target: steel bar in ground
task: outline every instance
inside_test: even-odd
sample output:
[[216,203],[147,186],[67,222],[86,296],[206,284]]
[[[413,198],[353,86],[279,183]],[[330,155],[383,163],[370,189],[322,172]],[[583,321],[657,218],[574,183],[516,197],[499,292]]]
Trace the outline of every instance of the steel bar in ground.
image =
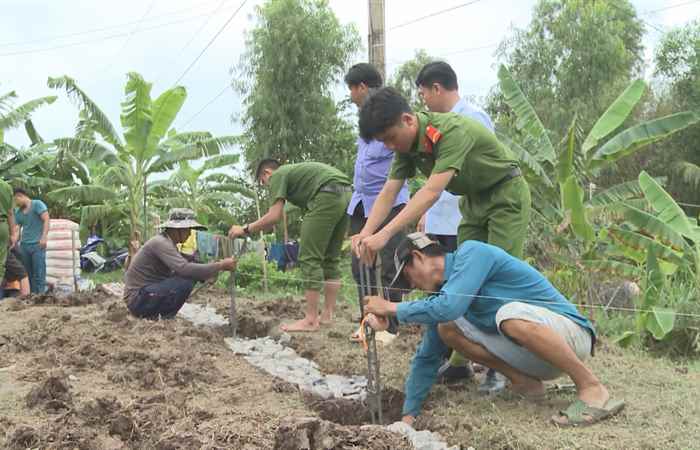
[[[373,424],[377,424],[381,423],[381,402],[379,388],[379,380],[377,351],[374,331],[367,322],[363,322],[364,332],[366,341],[368,370],[367,381],[367,403],[369,407],[371,420]],[[360,266],[362,289],[363,295],[372,295],[372,291],[370,271],[370,267],[362,263]]]

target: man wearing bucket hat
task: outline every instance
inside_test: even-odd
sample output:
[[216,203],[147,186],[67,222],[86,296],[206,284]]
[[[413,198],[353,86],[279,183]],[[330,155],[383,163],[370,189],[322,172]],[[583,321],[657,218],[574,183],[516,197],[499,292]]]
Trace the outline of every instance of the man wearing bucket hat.
[[147,241],[135,256],[125,274],[125,300],[130,311],[136,317],[152,319],[163,318],[173,318],[188,298],[196,282],[214,277],[221,271],[234,271],[237,262],[231,257],[209,264],[199,264],[190,262],[177,250],[177,245],[187,240],[192,230],[202,230],[207,228],[195,221],[195,214],[191,209],[177,208],[170,211],[168,221],[162,225],[163,232]]
[[[435,381],[443,356],[449,348],[453,348],[472,360],[503,374],[510,380],[512,392],[526,398],[535,399],[544,397],[545,389],[542,381],[556,378],[563,374],[570,376],[576,385],[578,399],[565,410],[551,418],[559,426],[586,426],[618,413],[624,406],[624,402],[611,399],[607,390],[582,361],[594,352],[595,334],[592,326],[563,295],[559,293],[541,273],[498,247],[478,241],[465,241],[455,253],[445,253],[442,247],[422,232],[409,234],[395,252],[396,277],[392,285],[410,289],[417,288],[432,294],[421,300],[397,304],[375,297],[365,297],[365,312],[384,318],[396,315],[400,323],[418,323],[426,325],[422,341],[417,350],[405,386],[404,421],[411,424],[420,411],[422,403]],[[387,320],[370,320],[370,325],[380,329],[386,326]]]

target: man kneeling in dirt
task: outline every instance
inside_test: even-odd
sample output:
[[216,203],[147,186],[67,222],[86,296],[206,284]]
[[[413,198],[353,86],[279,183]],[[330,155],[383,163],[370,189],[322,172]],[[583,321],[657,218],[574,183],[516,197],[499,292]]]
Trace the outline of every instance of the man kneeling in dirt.
[[193,211],[189,209],[172,209],[169,214],[169,220],[163,224],[164,231],[146,242],[135,256],[125,274],[125,300],[130,311],[136,317],[151,319],[164,318],[173,318],[190,295],[196,281],[202,281],[214,277],[221,271],[233,271],[237,263],[232,257],[208,264],[200,264],[189,262],[178,251],[176,245],[187,240],[192,229],[207,229],[195,221]]
[[513,393],[528,399],[542,398],[546,392],[542,380],[552,380],[563,374],[569,374],[576,386],[579,399],[551,419],[559,426],[589,425],[618,413],[624,406],[624,402],[611,399],[607,390],[582,361],[593,352],[595,333],[590,322],[534,268],[497,247],[477,241],[466,241],[453,253],[445,253],[442,247],[423,233],[411,233],[395,251],[396,277],[392,285],[402,285],[410,289],[417,288],[433,294],[423,300],[397,304],[375,297],[365,297],[365,311],[380,317],[369,321],[374,328],[383,329],[386,325],[386,316],[396,315],[400,323],[419,323],[427,326],[415,356],[405,385],[404,422],[411,424],[420,411],[423,402],[435,380],[443,356],[449,348],[454,348],[470,359],[503,374],[509,379]]

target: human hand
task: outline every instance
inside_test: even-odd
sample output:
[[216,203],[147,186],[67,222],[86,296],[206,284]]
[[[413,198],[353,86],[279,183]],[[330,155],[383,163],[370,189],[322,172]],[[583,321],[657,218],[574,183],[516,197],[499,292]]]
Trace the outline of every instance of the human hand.
[[244,228],[244,227],[237,225],[233,225],[230,229],[228,233],[228,237],[231,239],[235,239],[246,235]]
[[45,249],[47,248],[47,238],[41,238],[39,242],[39,244],[40,248]]
[[221,266],[221,270],[229,271],[233,271],[236,269],[237,263],[235,259],[236,258],[226,258],[220,261]]
[[387,330],[389,326],[389,320],[385,317],[377,316],[374,314],[370,313],[366,315],[366,319],[368,324],[373,330],[378,331],[383,331]]
[[381,297],[377,296],[367,296],[363,298],[364,306],[363,310],[366,314],[369,313],[379,316],[383,317],[396,314],[396,304],[389,301],[385,300]]
[[362,239],[359,245],[360,253],[359,257],[364,264],[370,265],[374,264],[376,256],[386,245],[389,239],[389,238],[384,232],[380,231],[368,237]]
[[365,238],[371,236],[371,233],[361,231],[361,232],[350,237],[351,241],[351,249],[355,256],[359,258],[361,254],[360,251],[360,242]]
[[424,216],[423,214],[418,222],[416,229],[417,232],[425,232],[426,216],[427,216],[425,213]]
[[412,427],[415,420],[415,417],[408,415],[406,415],[402,417],[402,422],[403,422]]

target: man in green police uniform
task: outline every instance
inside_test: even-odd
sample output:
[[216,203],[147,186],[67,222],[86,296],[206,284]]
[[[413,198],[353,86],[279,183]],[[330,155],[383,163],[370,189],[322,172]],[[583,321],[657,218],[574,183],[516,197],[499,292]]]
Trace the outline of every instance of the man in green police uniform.
[[[10,246],[16,244],[16,239],[14,236],[11,240],[10,234],[14,231],[13,188],[6,182],[0,179],[0,281],[4,278],[5,274],[7,258]],[[2,299],[3,295],[0,295],[0,299]]]
[[[461,209],[463,217],[458,241],[479,240],[498,246],[514,256],[522,258],[530,210],[530,192],[527,184],[521,176],[518,163],[509,150],[489,131],[475,120],[451,113],[412,112],[406,101],[394,88],[383,88],[375,93],[361,108],[359,124],[361,136],[365,139],[377,139],[396,152],[389,177],[377,199],[363,230],[352,238],[353,251],[368,263],[393,234],[418,219],[436,202],[443,190],[462,196]],[[388,213],[394,197],[406,179],[416,176],[418,170],[428,177],[427,182],[410,200],[405,209],[380,231],[375,232]]]
[[[350,179],[340,171],[323,163],[311,162],[283,165],[273,159],[265,159],[259,163],[255,175],[257,181],[268,187],[273,204],[265,215],[256,221],[244,226],[233,225],[229,232],[229,237],[234,238],[244,236],[270,227],[281,220],[285,201],[290,202],[305,212],[301,229],[299,264],[306,287],[305,295],[307,302],[305,317],[297,322],[279,327],[284,331],[290,332],[301,331],[316,331],[321,323],[327,324],[333,321],[336,300],[340,285],[340,277],[339,264],[342,244],[349,222],[346,210],[351,198],[352,188]],[[323,311],[319,318],[320,289],[322,284],[325,298]]]

